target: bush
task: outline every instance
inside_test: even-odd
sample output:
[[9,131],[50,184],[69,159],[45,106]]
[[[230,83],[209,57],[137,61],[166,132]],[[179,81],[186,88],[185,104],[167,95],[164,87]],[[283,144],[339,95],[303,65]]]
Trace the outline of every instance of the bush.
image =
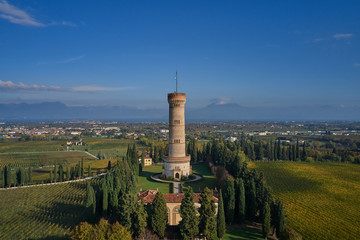
[[160,179],[165,180],[166,180],[166,176],[163,174],[161,174],[160,177]]
[[191,180],[195,179],[197,177],[193,174],[191,174],[191,176],[190,174],[188,178]]
[[169,176],[167,179],[167,180],[172,181],[174,180],[174,177],[173,176]]
[[184,176],[181,176],[181,181],[185,181],[188,180],[188,177]]

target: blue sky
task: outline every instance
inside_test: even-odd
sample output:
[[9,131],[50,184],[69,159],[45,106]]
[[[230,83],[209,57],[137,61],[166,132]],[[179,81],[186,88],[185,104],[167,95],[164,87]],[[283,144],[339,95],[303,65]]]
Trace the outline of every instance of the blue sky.
[[188,107],[193,108],[203,107],[213,102],[222,103],[235,103],[245,106],[308,106],[313,105],[360,106],[360,1],[116,1],[26,0],[22,1],[0,0],[0,103],[59,101],[69,105],[113,105],[143,108],[162,108],[167,106],[166,94],[175,88],[174,76],[176,69],[179,73],[179,90],[188,94]]

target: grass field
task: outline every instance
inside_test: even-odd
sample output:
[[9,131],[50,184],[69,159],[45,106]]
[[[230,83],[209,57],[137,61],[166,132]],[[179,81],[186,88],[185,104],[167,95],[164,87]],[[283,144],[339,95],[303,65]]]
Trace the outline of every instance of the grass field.
[[[45,186],[38,186],[29,188],[25,188],[6,190],[0,190],[0,239],[4,240],[21,239],[68,239],[65,235],[70,228],[83,220],[87,213],[83,204],[86,191],[86,182],[73,183]],[[99,183],[99,179],[93,179],[94,183]]]
[[111,158],[122,157],[126,155],[127,148],[129,144],[131,145],[135,143],[135,140],[130,139],[100,138],[83,138],[84,142],[86,142],[87,146],[74,146],[74,149],[79,150],[83,150],[87,149],[88,151],[96,156],[101,149],[102,152],[106,158]]
[[192,187],[194,192],[198,192],[206,187],[211,188],[209,189],[214,189],[216,185],[216,177],[213,175],[212,174],[209,168],[206,163],[199,163],[201,164],[196,164],[192,165],[193,174],[194,173],[200,174],[204,177],[200,180],[195,182],[190,182],[185,184],[186,186],[190,186]]
[[273,190],[276,197],[280,197],[283,201],[286,208],[288,221],[289,225],[305,237],[305,239],[357,239],[360,235],[360,165],[333,163],[317,163],[311,164],[307,163],[285,162],[250,162],[248,167],[257,169],[263,172],[266,181]]
[[261,226],[257,226],[245,225],[240,226],[238,225],[233,225],[231,226],[227,225],[226,230],[226,232],[222,239],[225,240],[238,240],[243,239],[241,240],[248,239],[254,239],[252,240],[259,239],[265,239],[262,237],[261,230]]
[[145,166],[142,173],[138,178],[138,189],[147,190],[155,190],[157,189],[163,193],[169,193],[169,183],[163,183],[154,181],[150,178],[153,174],[162,172],[162,169],[163,165],[161,164],[162,165],[157,165]]

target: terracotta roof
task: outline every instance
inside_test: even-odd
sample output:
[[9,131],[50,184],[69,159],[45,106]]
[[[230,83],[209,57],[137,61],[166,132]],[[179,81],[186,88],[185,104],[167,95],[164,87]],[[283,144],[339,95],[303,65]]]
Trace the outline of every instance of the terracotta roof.
[[[152,203],[155,198],[157,191],[155,190],[146,190],[140,192],[138,198],[138,202],[140,202],[143,198],[145,203]],[[184,196],[184,193],[175,193],[171,194],[163,194],[165,199],[167,203],[181,203],[182,200]],[[194,202],[199,203],[200,193],[194,193]],[[218,202],[218,200],[217,196],[213,195],[213,198],[215,202]]]

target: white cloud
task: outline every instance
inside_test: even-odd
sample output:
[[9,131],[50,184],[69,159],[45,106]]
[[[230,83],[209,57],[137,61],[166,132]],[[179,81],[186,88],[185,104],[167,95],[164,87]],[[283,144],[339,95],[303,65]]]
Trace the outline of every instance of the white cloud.
[[312,41],[315,43],[320,42],[324,40],[323,38],[316,38]]
[[222,105],[227,104],[231,102],[231,99],[229,98],[224,97],[220,98],[216,98],[211,100],[212,103],[216,105]]
[[21,25],[31,26],[38,27],[43,27],[57,25],[76,27],[77,25],[69,21],[54,22],[47,24],[43,23],[31,16],[26,12],[10,4],[5,0],[0,0],[0,18],[2,18],[8,20],[9,22]]
[[66,91],[66,89],[60,87],[39,85],[26,85],[20,82],[21,83],[14,83],[10,81],[4,81],[0,80],[0,91],[6,92],[9,91]]
[[0,18],[2,18],[8,20],[8,21],[16,24],[32,26],[41,27],[47,26],[46,25],[37,20],[24,11],[14,6],[9,4],[6,0],[0,0]]
[[345,33],[347,34],[337,34],[333,35],[333,38],[338,39],[345,39],[350,38],[354,35],[350,33]]
[[122,88],[113,88],[109,87],[93,86],[80,86],[71,88],[73,91],[81,92],[85,92],[102,91],[118,91],[128,89],[130,89],[126,87]]
[[79,60],[85,57],[85,55],[81,55],[79,56],[67,59],[63,61],[59,61],[58,63],[67,63]]
[[355,68],[356,67],[360,67],[360,63],[354,63]]
[[20,82],[18,83],[14,83],[11,81],[4,81],[0,80],[0,92],[24,92],[45,91],[70,92],[89,92],[110,91],[119,91],[123,90],[130,89],[129,87],[117,88],[108,87],[96,86],[77,86],[69,88],[64,88],[56,86],[34,85],[27,85]]

